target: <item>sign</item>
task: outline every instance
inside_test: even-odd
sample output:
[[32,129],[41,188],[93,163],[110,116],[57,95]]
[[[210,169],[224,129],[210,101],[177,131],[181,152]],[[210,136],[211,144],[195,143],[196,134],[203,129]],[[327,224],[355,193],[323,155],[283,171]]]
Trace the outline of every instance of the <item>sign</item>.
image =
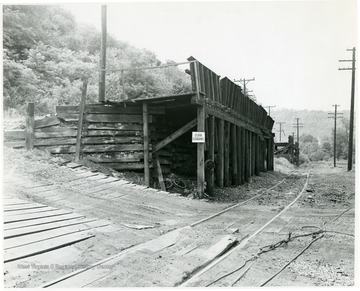
[[192,132],[192,143],[205,143],[205,132]]

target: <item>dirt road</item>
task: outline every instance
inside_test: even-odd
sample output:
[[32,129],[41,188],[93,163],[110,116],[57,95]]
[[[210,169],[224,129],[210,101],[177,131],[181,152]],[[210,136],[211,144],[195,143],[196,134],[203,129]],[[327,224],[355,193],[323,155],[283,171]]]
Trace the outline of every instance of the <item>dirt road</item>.
[[[218,191],[223,196],[215,198],[218,202],[191,199],[178,195],[138,186],[127,181],[71,164],[62,165],[37,150],[31,153],[6,149],[5,154],[4,193],[6,206],[7,220],[24,214],[24,210],[18,210],[20,203],[35,203],[36,215],[58,211],[61,215],[52,215],[50,221],[41,226],[63,223],[54,221],[62,215],[75,215],[98,221],[96,226],[88,224],[86,230],[91,229],[91,236],[81,241],[45,252],[5,263],[5,287],[126,287],[187,286],[260,286],[280,270],[314,240],[313,244],[277,276],[268,282],[265,286],[350,286],[354,284],[354,172],[346,172],[345,166],[334,169],[327,163],[297,170],[289,176],[293,168],[289,166],[286,173],[276,172],[262,173],[249,184]],[[38,240],[7,248],[23,250],[24,245],[37,246],[41,242]],[[5,223],[5,235],[14,231],[13,222]],[[268,223],[297,198],[296,202],[286,211],[265,227]],[[214,214],[237,204],[237,206],[221,214],[210,218]],[[35,221],[32,216],[26,216],[26,221]],[[55,232],[73,227],[66,225]],[[51,269],[45,267],[52,264],[59,266]],[[30,235],[21,235],[24,240]],[[49,241],[43,238],[42,245]],[[58,237],[66,238],[62,232]],[[277,168],[283,170],[283,163]],[[308,181],[306,174],[311,171]],[[47,231],[36,233],[44,235]]]

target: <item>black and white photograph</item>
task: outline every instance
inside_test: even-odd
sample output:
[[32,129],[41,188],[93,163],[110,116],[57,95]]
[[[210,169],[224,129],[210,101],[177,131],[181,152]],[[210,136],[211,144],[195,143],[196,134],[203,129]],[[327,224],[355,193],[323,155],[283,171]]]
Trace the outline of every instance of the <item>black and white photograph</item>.
[[1,155],[3,277],[2,288],[118,288],[196,288],[323,287],[359,288],[359,207],[357,142],[358,124],[357,76],[358,4],[357,0],[163,1],[43,1],[2,1],[2,74]]

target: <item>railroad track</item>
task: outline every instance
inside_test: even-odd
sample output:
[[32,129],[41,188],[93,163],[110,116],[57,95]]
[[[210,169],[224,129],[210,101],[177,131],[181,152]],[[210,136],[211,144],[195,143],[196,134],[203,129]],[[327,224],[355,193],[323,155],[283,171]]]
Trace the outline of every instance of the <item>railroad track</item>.
[[[181,265],[182,258],[187,257],[191,260],[192,257],[197,258],[199,254],[206,252],[208,247],[216,240],[224,236],[224,231],[235,226],[239,226],[237,233],[240,241],[238,245],[233,244],[231,248],[214,259],[208,259],[208,262],[200,268],[195,264],[189,265],[188,270],[182,270],[186,273],[186,277],[178,278],[179,274],[170,280],[164,282],[160,282],[160,285],[192,286],[192,284],[197,284],[198,278],[205,276],[207,272],[215,267],[222,261],[232,254],[243,248],[248,244],[258,235],[291,207],[304,192],[308,182],[309,174],[305,177],[300,177],[292,174],[268,189],[264,189],[260,191],[253,197],[247,200],[233,205],[221,211],[203,218],[188,225],[174,230],[152,240],[139,244],[98,262],[92,265],[87,268],[81,269],[45,284],[41,287],[83,287],[108,286],[110,278],[116,277],[124,271],[121,266],[125,265],[129,267],[140,268],[131,263],[133,257],[143,256],[143,251],[151,251],[150,257],[160,253],[169,256],[173,256],[179,260],[179,264]],[[274,215],[274,209],[266,209],[266,214],[261,217],[254,216],[254,207],[249,209],[244,207],[249,204],[272,192],[277,188],[282,188],[280,191],[290,187],[294,190],[294,185],[300,190],[296,193],[283,193],[287,199],[295,197],[291,202],[281,206],[283,209]],[[118,280],[117,286],[130,286],[125,278]],[[99,269],[100,265],[110,265],[115,266],[113,270]],[[204,234],[207,232],[205,239],[209,239],[208,243],[204,242]],[[164,271],[165,273],[168,267],[163,265]],[[138,284],[145,284],[142,286],[150,286],[143,282]],[[278,230],[283,229],[283,224]],[[149,264],[153,264],[150,259]],[[243,214],[239,216],[239,212]]]

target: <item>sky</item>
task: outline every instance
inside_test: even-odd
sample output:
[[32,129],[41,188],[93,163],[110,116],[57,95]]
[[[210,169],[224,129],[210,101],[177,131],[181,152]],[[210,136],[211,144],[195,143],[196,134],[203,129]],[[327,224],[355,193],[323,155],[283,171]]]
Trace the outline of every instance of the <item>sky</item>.
[[[278,108],[284,108],[318,110],[333,110],[332,104],[340,104],[340,110],[348,110],[350,105],[351,71],[338,71],[339,67],[348,66],[352,63],[339,63],[338,59],[351,59],[351,53],[345,50],[357,45],[356,1],[346,0],[321,1],[237,1],[227,2],[223,1],[213,2],[118,2],[107,3],[107,25],[108,33],[139,48],[146,48],[154,52],[160,60],[186,61],[189,56],[193,56],[216,73],[231,80],[243,78],[249,79],[255,77],[255,81],[249,82],[247,89],[253,90],[258,102],[264,106],[274,105]],[[91,24],[100,30],[101,20],[101,4],[63,4],[75,16],[78,22]]]

